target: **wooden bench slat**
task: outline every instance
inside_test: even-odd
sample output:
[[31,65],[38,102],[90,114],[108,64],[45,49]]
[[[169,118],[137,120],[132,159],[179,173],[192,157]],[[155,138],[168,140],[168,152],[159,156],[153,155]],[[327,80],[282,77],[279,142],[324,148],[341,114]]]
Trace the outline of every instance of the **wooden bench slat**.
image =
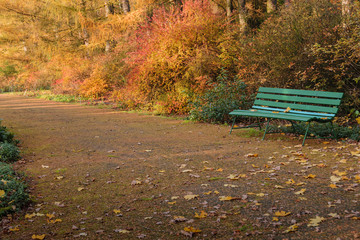
[[312,97],[303,97],[295,96],[283,95],[279,95],[264,93],[258,93],[256,97],[258,99],[264,99],[277,100],[294,102],[303,103],[319,104],[328,105],[333,105],[338,106],[342,100],[338,99],[316,98]]
[[294,110],[302,110],[314,112],[319,112],[332,113],[336,114],[338,110],[338,108],[334,107],[328,107],[312,105],[295,104],[280,102],[271,101],[261,100],[257,100],[259,99],[255,100],[254,105],[265,106],[274,107],[278,107],[285,108],[285,109],[289,107]]
[[290,89],[274,88],[260,87],[258,91],[260,93],[270,93],[287,94],[291,95],[308,96],[320,97],[331,98],[340,99],[343,97],[343,93],[335,92],[316,91],[306,90]]
[[252,116],[261,117],[272,118],[289,120],[300,121],[309,121],[309,120],[314,118],[314,116],[303,116],[287,114],[277,113],[267,112],[263,111],[255,112],[248,110],[237,110],[239,111],[230,113],[230,115]]
[[[311,116],[326,117],[331,118],[335,117],[335,114],[329,113],[310,112],[302,111],[290,110],[288,113],[291,113],[301,115]],[[274,111],[283,112],[287,109],[279,108],[262,107],[260,106],[253,106],[252,108],[257,111]]]

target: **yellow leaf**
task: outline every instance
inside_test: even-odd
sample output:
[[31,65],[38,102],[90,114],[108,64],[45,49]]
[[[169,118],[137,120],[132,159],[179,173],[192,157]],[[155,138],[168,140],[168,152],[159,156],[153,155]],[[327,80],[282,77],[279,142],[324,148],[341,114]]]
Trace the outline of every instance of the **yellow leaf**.
[[275,214],[276,217],[283,217],[287,216],[291,214],[291,212],[281,211],[276,211]]
[[213,192],[211,191],[207,191],[209,192],[205,192],[204,195],[209,195]]
[[335,183],[340,181],[341,179],[341,177],[331,176],[330,178],[331,182],[334,182]]
[[319,223],[323,221],[324,219],[325,221],[325,218],[317,216],[314,218],[310,219],[310,221],[307,226],[310,227],[315,227],[319,225]]
[[21,230],[17,227],[12,227],[14,228],[9,228],[9,231],[13,232]]
[[323,144],[329,144],[331,142],[324,141]]
[[293,179],[289,179],[286,183],[287,184],[295,184],[295,181]]
[[272,113],[280,113],[277,111],[272,111]]
[[47,217],[50,219],[54,218],[55,216],[52,214],[46,214],[46,218]]
[[288,107],[287,108],[284,112],[286,113],[290,111],[291,109],[292,108]]
[[184,199],[189,200],[195,199],[195,198],[199,197],[199,195],[195,195],[189,194],[191,195],[186,195],[185,194]]
[[4,198],[5,196],[5,191],[4,190],[0,190],[0,198]]
[[120,214],[121,212],[121,210],[119,209],[113,209],[113,212],[116,214]]
[[299,226],[295,224],[290,226],[283,232],[286,233],[293,232],[297,231],[298,227]]
[[357,123],[360,124],[360,117],[359,117],[357,118],[356,119]]
[[306,183],[302,182],[300,182],[295,185],[298,186],[306,185]]
[[0,181],[3,182],[4,185],[7,185],[7,183],[10,182],[3,179]]
[[330,184],[329,187],[332,188],[336,188],[338,187],[334,184]]
[[172,201],[174,202],[168,202],[169,205],[172,205],[176,204],[176,201]]
[[209,215],[204,211],[201,211],[200,214],[196,213],[195,214],[195,218],[199,218],[200,219],[205,218]]
[[304,177],[304,178],[308,179],[317,177],[315,176],[317,175],[310,174],[309,175]]
[[261,197],[265,196],[265,194],[263,193],[259,193],[257,194],[256,195],[256,196]]
[[41,235],[34,235],[36,234],[32,235],[32,239],[34,239],[43,240],[44,239],[46,235],[45,234]]
[[258,157],[258,154],[254,154],[250,153],[244,156],[248,157]]
[[303,195],[306,190],[304,187],[303,189],[302,189],[299,191],[295,192],[296,195]]
[[163,170],[159,170],[159,173],[165,173],[167,171]]
[[215,194],[219,194],[219,191],[215,190],[214,193]]
[[222,172],[223,170],[224,169],[220,168],[215,171],[219,172]]
[[272,221],[276,222],[280,220],[278,219],[280,218],[274,217],[273,216]]
[[232,174],[230,174],[227,178],[231,180],[238,180],[239,179],[238,175]]
[[47,223],[53,223],[62,222],[62,220],[61,219],[49,220],[50,219],[46,220],[49,222]]
[[279,185],[275,185],[275,188],[278,189],[283,189],[284,187]]
[[58,176],[54,178],[60,180],[64,178],[64,176]]
[[125,234],[130,233],[130,231],[122,229],[116,231],[119,233]]
[[347,172],[343,171],[345,172],[341,172],[337,170],[332,173],[338,176],[343,176],[347,175]]
[[204,166],[203,172],[204,171],[213,171],[215,169],[213,168],[212,168]]
[[234,199],[233,197],[229,196],[220,196],[219,199],[221,201],[230,201]]
[[76,190],[79,191],[81,191],[85,189],[86,188],[80,187]]
[[191,227],[186,227],[185,226],[184,231],[189,232],[196,233],[200,233],[201,231],[202,230]]
[[342,163],[347,163],[347,160],[345,159],[343,159],[338,162]]
[[27,214],[25,215],[25,219],[29,219],[36,216],[36,214],[34,213],[30,214]]
[[259,168],[259,166],[257,166],[254,164],[252,164],[252,167],[255,168]]

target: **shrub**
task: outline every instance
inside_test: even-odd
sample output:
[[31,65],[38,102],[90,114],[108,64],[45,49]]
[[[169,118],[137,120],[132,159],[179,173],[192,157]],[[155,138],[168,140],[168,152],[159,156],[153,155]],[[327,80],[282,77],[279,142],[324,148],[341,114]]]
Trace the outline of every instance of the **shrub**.
[[14,139],[14,134],[8,131],[6,127],[4,126],[0,126],[0,143],[5,142],[16,144],[18,143],[18,141]]
[[9,162],[14,162],[21,158],[19,149],[13,144],[6,142],[2,143],[0,143],[0,161],[2,162],[11,163]]
[[[333,138],[344,139],[346,138],[358,141],[360,140],[360,127],[358,126],[353,127],[341,126],[337,124],[333,123],[333,126],[331,126],[331,123],[319,123],[313,122],[315,123],[311,123],[308,134],[315,137],[322,138]],[[271,130],[277,131],[276,129],[286,133],[294,133],[300,135],[304,135],[307,127],[306,123],[299,123],[293,127],[289,126],[282,126],[278,127],[274,126],[269,126]]]
[[247,86],[236,77],[229,79],[227,73],[224,69],[221,74],[217,77],[217,81],[209,85],[213,86],[202,95],[197,96],[197,97],[193,104],[194,109],[190,111],[190,119],[194,120],[198,120],[208,122],[229,122],[230,118],[228,114],[231,110],[247,107],[246,95],[245,90]]
[[16,174],[12,167],[8,164],[0,162],[0,216],[19,210],[26,205],[29,201],[29,196],[26,190],[26,186],[23,181],[22,176],[18,174]]

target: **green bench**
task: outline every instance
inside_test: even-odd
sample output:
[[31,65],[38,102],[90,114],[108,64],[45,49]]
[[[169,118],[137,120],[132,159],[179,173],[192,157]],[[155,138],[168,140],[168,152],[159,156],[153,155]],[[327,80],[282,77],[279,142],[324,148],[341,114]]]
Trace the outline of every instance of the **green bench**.
[[[338,110],[343,94],[338,92],[329,92],[305,90],[287,89],[276,88],[260,87],[256,96],[255,101],[251,109],[247,110],[235,110],[229,113],[234,118],[230,133],[235,129],[234,125],[237,117],[242,116],[267,118],[267,122],[264,134],[262,140],[264,139],[268,129],[270,119],[281,119],[290,121],[293,127],[296,122],[308,122],[302,145],[304,145],[309,130],[310,122],[332,122]],[[246,127],[259,127],[261,130],[261,122]]]

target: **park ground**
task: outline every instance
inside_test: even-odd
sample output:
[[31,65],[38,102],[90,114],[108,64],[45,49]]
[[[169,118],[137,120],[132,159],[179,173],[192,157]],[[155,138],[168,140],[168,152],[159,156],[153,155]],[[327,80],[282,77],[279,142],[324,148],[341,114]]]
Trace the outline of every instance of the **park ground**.
[[0,94],[0,116],[4,125],[14,132],[19,140],[23,158],[14,165],[17,170],[25,172],[28,180],[28,186],[33,202],[24,211],[2,218],[0,239],[187,239],[360,239],[360,143],[345,141],[307,140],[305,146],[301,147],[301,138],[284,135],[268,135],[264,141],[259,141],[259,132],[250,130],[236,130],[229,136],[230,126],[189,122],[182,120],[136,113],[121,112],[113,109],[55,102],[14,95]]

